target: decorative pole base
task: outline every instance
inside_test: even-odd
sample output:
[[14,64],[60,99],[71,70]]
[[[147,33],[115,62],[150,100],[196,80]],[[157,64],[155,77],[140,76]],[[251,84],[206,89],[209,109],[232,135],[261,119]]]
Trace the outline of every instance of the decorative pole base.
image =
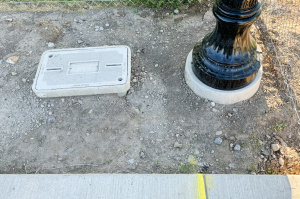
[[[256,93],[259,88],[260,82],[262,75],[262,65],[258,71],[256,76],[252,82],[248,85],[247,86],[240,89],[232,90],[221,90],[213,88],[205,84],[198,79],[192,69],[193,65],[193,61],[192,57],[193,49],[189,54],[186,61],[185,72],[185,78],[186,82],[193,92],[200,97],[208,99],[220,104],[232,104],[240,102],[246,100],[250,98]],[[262,64],[262,54],[261,50],[258,45],[257,50],[257,59],[255,60],[259,61],[260,65]]]

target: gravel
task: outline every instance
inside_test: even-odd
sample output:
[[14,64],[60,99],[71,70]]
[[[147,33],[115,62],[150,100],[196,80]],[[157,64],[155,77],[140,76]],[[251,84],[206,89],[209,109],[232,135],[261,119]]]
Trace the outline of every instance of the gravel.
[[241,146],[237,144],[236,146],[235,144],[234,150],[236,151],[240,151],[241,150]]
[[49,44],[48,42],[48,47],[50,48],[54,47],[54,43],[50,42]]
[[214,141],[214,143],[220,145],[222,142],[222,138],[221,137],[217,137]]
[[272,144],[271,147],[274,152],[279,151],[280,147],[279,144]]
[[182,148],[182,144],[178,143],[180,142],[175,142],[174,144],[174,148]]
[[283,158],[279,158],[279,160],[278,161],[281,166],[285,165],[284,164],[284,159]]

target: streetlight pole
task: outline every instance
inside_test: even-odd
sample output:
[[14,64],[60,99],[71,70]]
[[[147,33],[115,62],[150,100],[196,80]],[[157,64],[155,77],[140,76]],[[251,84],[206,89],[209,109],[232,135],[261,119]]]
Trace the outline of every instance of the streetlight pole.
[[[195,85],[190,85],[189,76],[193,75],[199,80],[202,87],[207,86],[217,93],[226,94],[225,90],[230,97],[234,99],[234,93],[239,95],[239,92],[250,88],[251,96],[255,94],[259,86],[261,75],[261,65],[262,57],[260,52],[258,52],[257,45],[255,41],[250,34],[250,26],[257,20],[261,13],[261,3],[257,0],[216,0],[213,9],[213,13],[217,20],[215,29],[209,34],[205,36],[203,40],[197,43],[194,47],[187,60],[186,73],[186,79],[188,84],[196,94],[199,90],[195,92]],[[245,100],[243,96],[241,99],[220,101],[218,103],[226,104],[230,104]],[[200,96],[210,99],[211,97],[202,94]],[[187,67],[190,67],[191,71],[187,72]],[[191,58],[191,64],[187,63]],[[187,74],[192,72],[194,74]],[[215,96],[211,99],[214,100]]]

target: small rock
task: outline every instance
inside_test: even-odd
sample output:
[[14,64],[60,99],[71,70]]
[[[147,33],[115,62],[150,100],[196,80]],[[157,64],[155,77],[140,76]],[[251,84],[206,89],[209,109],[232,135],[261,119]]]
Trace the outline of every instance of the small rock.
[[50,48],[54,47],[54,43],[50,42],[49,44],[48,42],[48,47]]
[[214,150],[213,151],[212,149],[211,154],[214,154]]
[[11,18],[6,18],[5,21],[9,22],[13,22],[13,19]]
[[238,112],[238,108],[233,108],[233,112],[237,112],[236,113]]
[[16,64],[20,58],[20,56],[13,56],[9,57],[6,61],[8,63],[12,64]]
[[232,117],[233,115],[230,113],[227,114],[228,117]]
[[82,40],[78,40],[77,43],[80,44],[84,42]]
[[58,161],[62,161],[64,159],[62,158],[58,158]]
[[214,108],[211,110],[216,113],[217,112],[218,112],[220,111]]
[[156,64],[155,63],[155,67],[158,67],[160,65]]
[[231,148],[235,145],[233,143],[230,143],[230,148]]
[[127,163],[132,165],[133,163],[134,165],[134,159],[129,159],[127,162]]
[[214,140],[214,143],[220,145],[222,142],[222,138],[218,137]]
[[16,76],[18,74],[15,72],[11,72],[12,77],[13,76]]
[[27,79],[23,78],[22,81],[24,83],[26,83]]
[[174,12],[175,14],[179,14],[179,10],[177,9],[175,9]]
[[231,163],[227,166],[231,169],[234,169],[235,168],[235,164],[233,163]]
[[280,147],[279,144],[271,144],[271,147],[274,152],[279,151]]
[[107,27],[109,27],[109,24],[107,23],[104,25]]
[[140,153],[140,158],[144,159],[145,158],[145,154],[142,150]]
[[241,146],[239,145],[235,145],[234,150],[236,151],[240,151],[241,150]]
[[67,136],[70,136],[72,134],[69,130],[67,133]]
[[82,7],[85,9],[88,9],[88,6],[86,5]]
[[160,29],[160,33],[163,33],[165,31],[161,30]]
[[182,148],[182,144],[178,143],[180,142],[175,142],[174,144],[174,148]]
[[65,151],[70,153],[74,151],[74,149],[73,148],[72,148],[65,149],[67,150]]
[[211,106],[214,107],[215,107],[215,102],[211,102]]
[[53,117],[49,117],[47,120],[48,123],[53,123],[55,120],[55,118]]
[[283,158],[279,158],[279,160],[278,161],[281,166],[285,165],[284,164],[284,162]]
[[101,28],[100,27],[96,25],[94,28],[97,29]]
[[267,140],[268,139],[270,139],[272,138],[268,135],[266,135]]
[[101,31],[105,29],[102,27],[99,28],[100,32]]
[[234,135],[233,137],[232,135],[229,139],[232,141],[236,140],[235,139]]
[[218,136],[222,134],[222,131],[217,131],[216,134]]

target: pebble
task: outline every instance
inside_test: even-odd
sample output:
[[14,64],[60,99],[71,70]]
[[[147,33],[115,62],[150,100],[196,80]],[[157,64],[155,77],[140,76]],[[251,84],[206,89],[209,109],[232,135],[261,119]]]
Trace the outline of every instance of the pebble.
[[141,159],[145,158],[145,154],[142,150],[140,153],[140,158],[143,158]]
[[27,79],[23,78],[22,81],[24,83],[26,83]]
[[234,150],[236,151],[240,151],[241,150],[241,146],[239,145],[235,145]]
[[165,31],[161,30],[160,29],[160,33],[163,33]]
[[101,31],[105,29],[102,27],[99,28],[100,32]]
[[72,134],[71,131],[68,131],[67,134],[67,136],[70,136]]
[[235,168],[235,164],[233,163],[231,163],[227,166],[231,169],[234,169]]
[[155,67],[158,67],[160,65],[156,64],[155,63]]
[[12,77],[13,76],[16,76],[18,74],[15,72],[11,72]]
[[211,102],[211,106],[214,107],[215,107],[215,102]]
[[48,47],[50,48],[54,47],[54,43],[50,42],[49,44],[48,42]]
[[214,108],[211,110],[214,112],[218,112],[220,111]]
[[20,58],[20,56],[13,56],[9,57],[6,61],[8,63],[12,64],[16,64]]
[[238,112],[238,108],[233,108],[233,112]]
[[178,143],[180,142],[175,142],[174,144],[174,148],[182,148],[182,144]]
[[84,42],[82,40],[78,40],[77,43],[80,44]]
[[233,143],[230,143],[230,148],[231,148],[235,145]]
[[13,22],[13,19],[11,18],[6,18],[5,21],[9,22]]
[[133,163],[134,165],[134,159],[129,159],[127,162],[127,163],[132,165]]
[[279,151],[280,147],[279,144],[272,144],[271,147],[274,152]]
[[86,5],[82,7],[85,9],[88,9],[88,6]]
[[211,154],[214,154],[214,150],[213,151],[212,149]]
[[222,138],[218,137],[214,140],[214,143],[220,145],[222,142]]
[[47,120],[48,123],[53,123],[55,120],[55,118],[53,117],[49,117]]
[[0,59],[0,63],[1,65],[3,61]]
[[222,134],[222,131],[217,131],[216,134],[218,136]]
[[233,137],[232,135],[229,139],[232,141],[236,140],[235,139],[234,135]]
[[283,158],[279,158],[279,160],[278,161],[281,166],[285,165],[284,164],[284,162]]
[[66,149],[66,152],[70,152],[70,153],[74,151],[74,149],[73,148],[70,148]]
[[177,9],[175,9],[174,12],[175,14],[179,14],[179,10]]
[[109,24],[107,23],[104,25],[107,27],[109,27]]

